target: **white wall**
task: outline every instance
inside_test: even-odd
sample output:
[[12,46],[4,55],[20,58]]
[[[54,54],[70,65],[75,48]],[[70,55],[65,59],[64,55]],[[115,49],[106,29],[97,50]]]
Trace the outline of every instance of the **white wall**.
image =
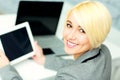
[[120,36],[120,32],[116,29],[113,27],[112,27],[110,32],[105,42],[104,42],[109,48],[111,52],[113,60],[115,58],[120,58],[120,40],[119,42]]
[[0,28],[3,27],[7,27],[14,26],[15,25],[16,15],[14,14],[7,14],[5,15],[0,15]]

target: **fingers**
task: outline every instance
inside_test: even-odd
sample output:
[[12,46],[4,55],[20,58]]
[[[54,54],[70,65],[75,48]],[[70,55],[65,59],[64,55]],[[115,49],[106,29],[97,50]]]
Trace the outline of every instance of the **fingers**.
[[2,50],[0,50],[0,68],[1,68],[9,64],[9,61],[5,54],[4,54]]
[[43,53],[42,46],[41,48],[36,40],[35,42],[35,53],[38,53],[43,55]]
[[44,64],[45,56],[43,54],[43,50],[39,45],[37,41],[35,41],[35,55],[32,57],[34,61],[38,63],[39,64]]
[[36,41],[33,43],[38,44],[38,42]]
[[1,58],[3,56],[5,56],[4,52],[0,49],[0,54]]
[[3,52],[0,48],[0,53],[4,53]]

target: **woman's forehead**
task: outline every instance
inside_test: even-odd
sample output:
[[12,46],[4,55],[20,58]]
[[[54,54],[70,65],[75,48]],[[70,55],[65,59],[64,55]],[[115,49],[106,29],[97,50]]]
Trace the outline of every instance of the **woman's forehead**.
[[68,16],[66,20],[66,22],[70,22],[69,23],[77,25],[80,29],[81,27],[82,29],[81,24],[78,20],[79,20],[81,19],[77,19],[75,15],[74,13],[73,15],[72,11]]

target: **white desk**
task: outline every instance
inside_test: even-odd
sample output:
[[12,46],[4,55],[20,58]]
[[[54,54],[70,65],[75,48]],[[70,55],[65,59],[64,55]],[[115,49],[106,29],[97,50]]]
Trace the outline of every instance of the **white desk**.
[[[40,65],[39,65],[32,60],[30,59],[26,59],[28,60],[23,61],[20,63],[16,65],[14,65],[14,66],[19,73],[23,79],[24,80],[39,80],[43,79],[48,80],[44,78],[48,78],[56,75],[57,72],[49,69],[46,69],[44,66]],[[61,58],[68,59],[73,59],[73,56],[64,56]]]
[[54,76],[56,73],[57,72],[49,69],[44,68],[43,66],[39,65],[32,60],[27,59],[27,60],[24,61],[16,65],[14,65],[16,69],[19,73],[23,79],[24,80],[39,80],[49,77]]

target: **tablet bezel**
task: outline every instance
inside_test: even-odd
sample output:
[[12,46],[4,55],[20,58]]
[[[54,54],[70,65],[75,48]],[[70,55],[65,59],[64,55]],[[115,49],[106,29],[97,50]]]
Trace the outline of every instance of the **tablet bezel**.
[[[33,51],[31,51],[31,52],[26,54],[22,56],[20,56],[20,57],[10,61],[10,64],[13,65],[18,63],[33,56],[34,54],[35,47],[34,46],[34,39],[31,31],[30,26],[28,22],[23,22],[23,23],[10,27],[4,28],[4,31],[2,28],[0,31],[0,35],[3,35],[16,30],[20,29],[25,27],[30,41]],[[3,52],[4,52],[4,49],[2,48]],[[1,45],[1,47],[4,47],[2,45]],[[11,52],[11,54],[12,54],[12,53]]]

